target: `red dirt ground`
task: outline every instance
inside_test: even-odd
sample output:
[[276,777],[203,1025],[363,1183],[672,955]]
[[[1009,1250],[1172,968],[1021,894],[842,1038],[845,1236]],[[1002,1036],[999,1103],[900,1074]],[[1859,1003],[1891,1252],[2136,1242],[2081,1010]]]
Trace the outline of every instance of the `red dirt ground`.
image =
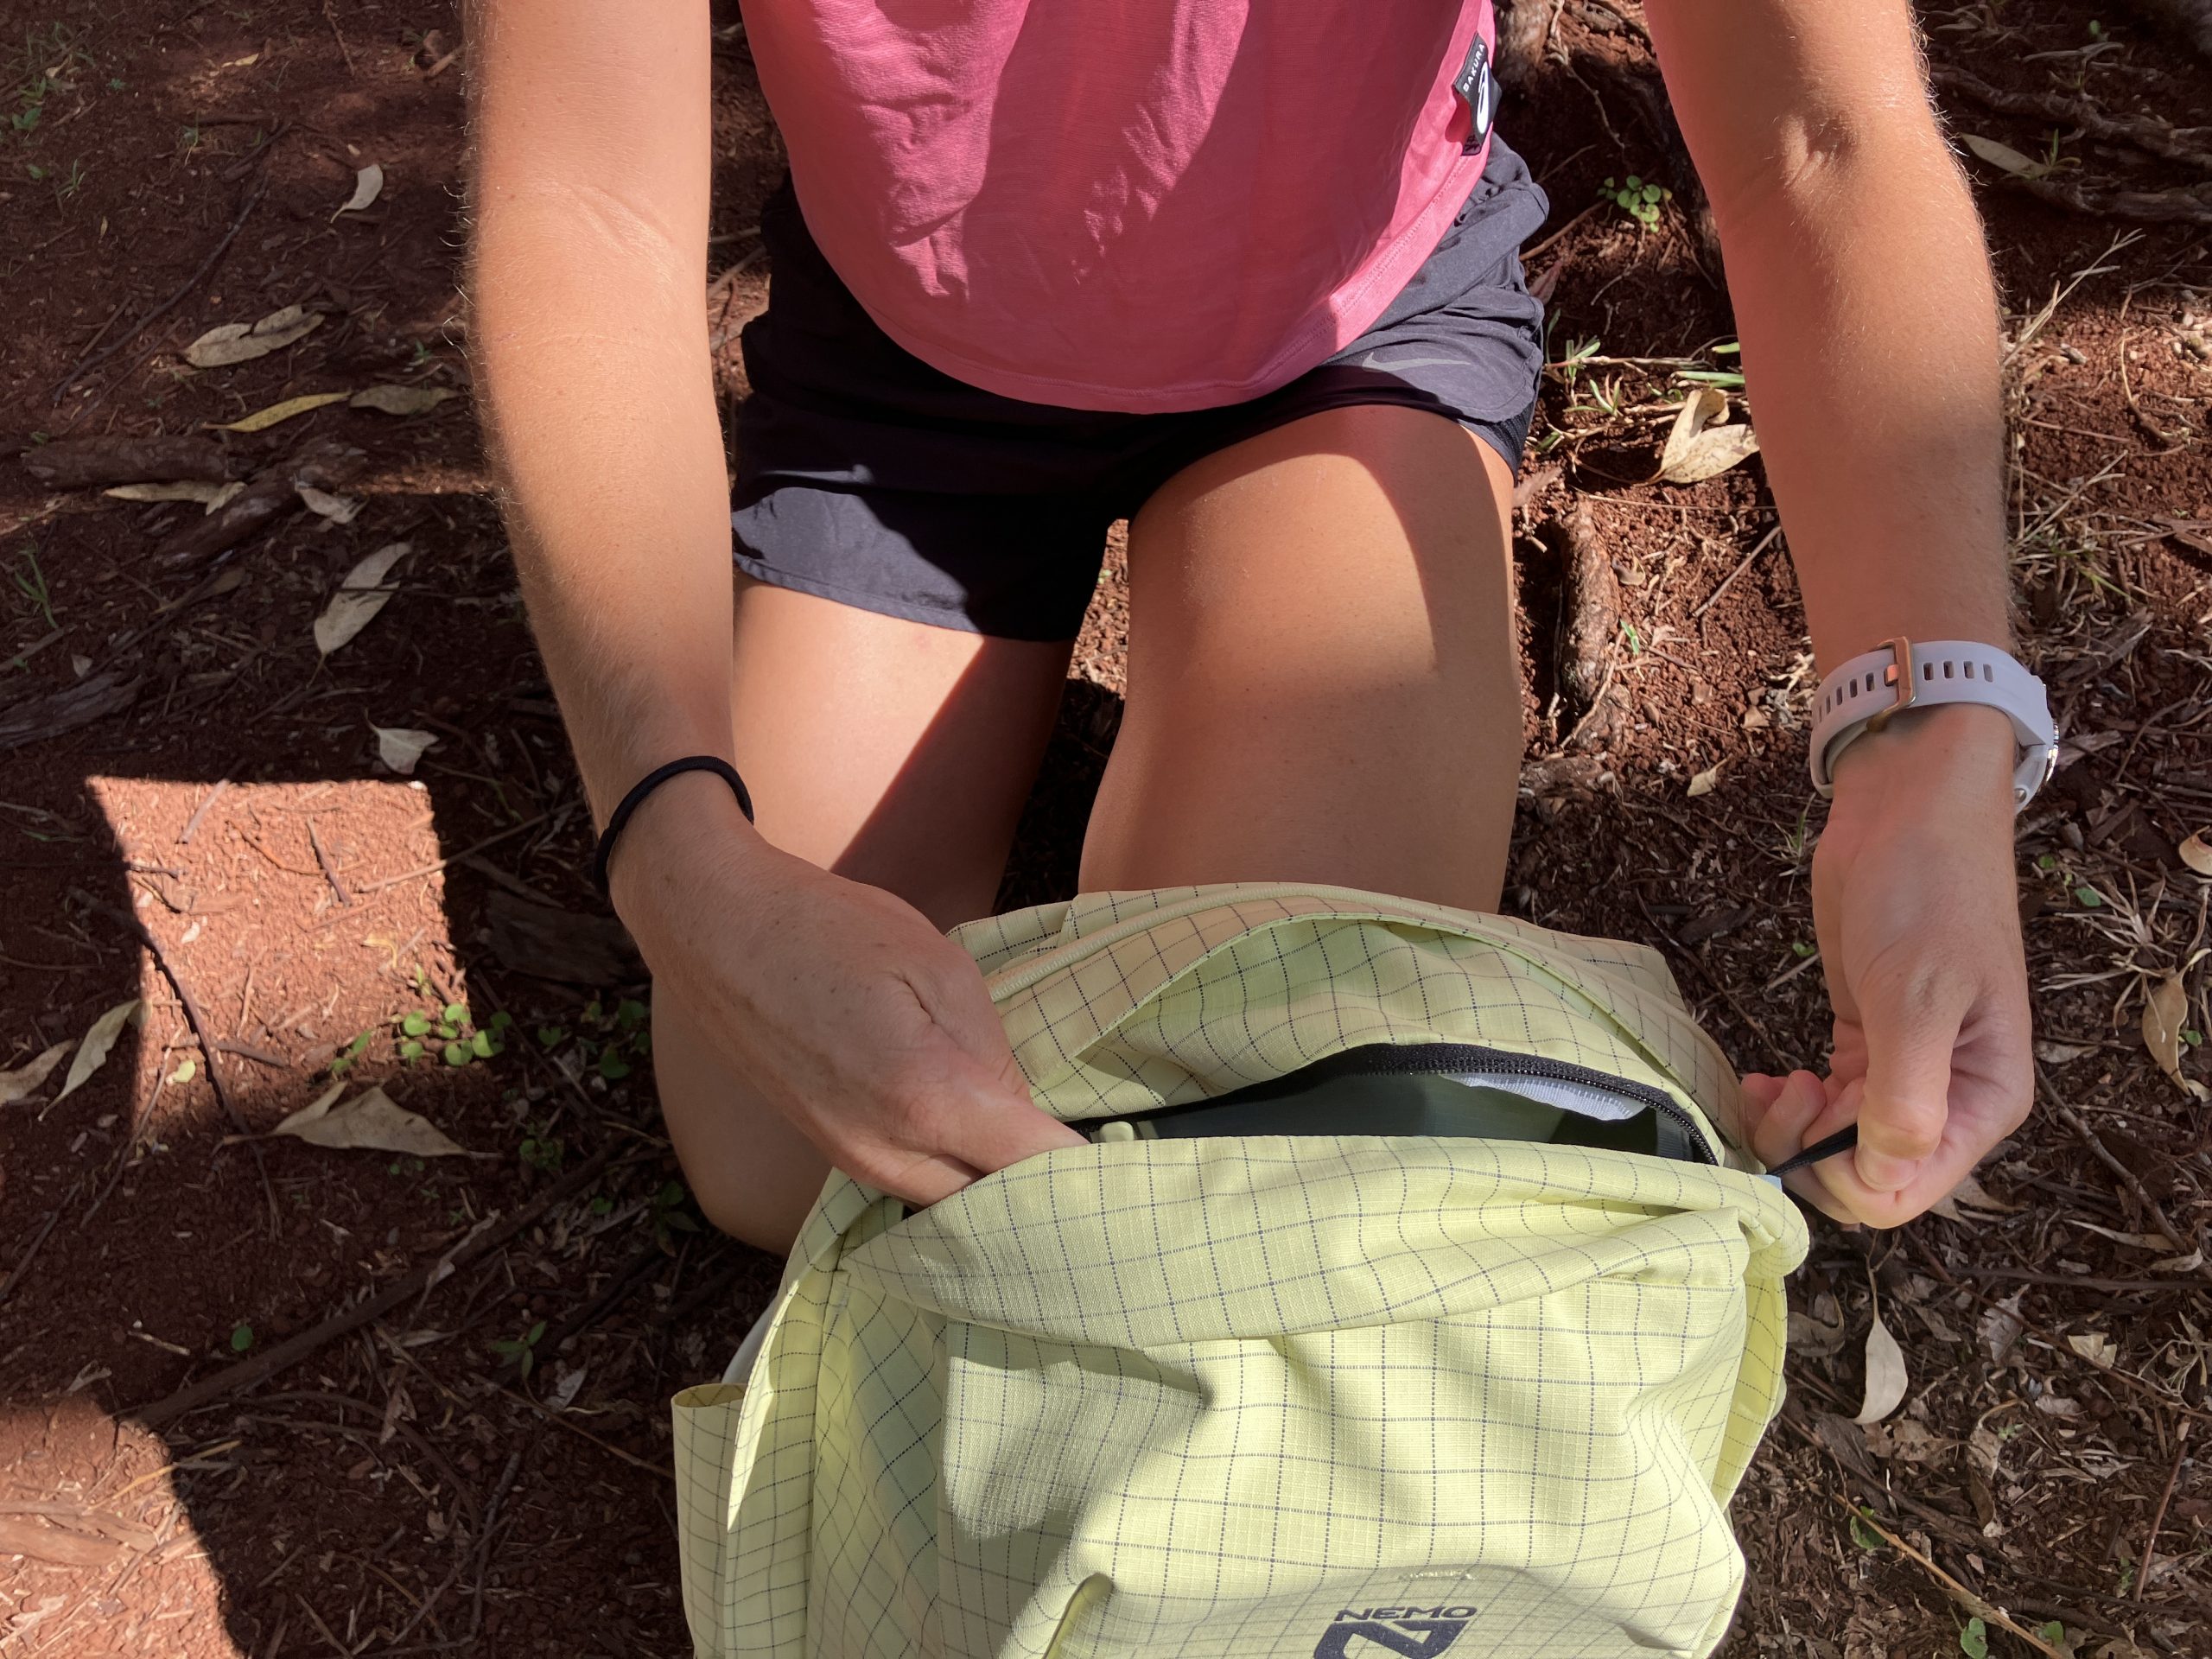
[[[666,1465],[666,1395],[718,1371],[780,1264],[699,1229],[659,1130],[632,1001],[645,988],[604,951],[552,964],[511,925],[516,899],[602,914],[581,874],[587,823],[486,495],[460,344],[461,38],[453,8],[159,0],[128,10],[88,0],[12,7],[0,42],[0,1071],[74,1039],[105,1009],[143,998],[143,1022],[67,1097],[0,1104],[0,1653],[36,1655],[671,1654],[683,1649]],[[1859,1658],[1958,1652],[1966,1609],[1932,1570],[2079,1650],[2212,1655],[2212,1320],[2200,1247],[2212,1216],[2208,1109],[2152,1065],[2139,1033],[2145,997],[2178,974],[2185,1025],[2204,1030],[2206,881],[2176,853],[2212,820],[2212,270],[2202,222],[2132,225],[2035,199],[1977,162],[2016,342],[2016,568],[2026,633],[2069,737],[2065,771],[2022,823],[2023,883],[2044,1069],[2079,1125],[2044,1112],[1982,1172],[1986,1204],[1875,1237],[1818,1230],[1794,1290],[1793,1398],[1736,1505],[1751,1585],[1729,1652]],[[1820,815],[1802,779],[1807,680],[1802,620],[1757,463],[1690,489],[1650,483],[1681,363],[1731,334],[1725,298],[1700,268],[1687,182],[1634,88],[1649,73],[1632,0],[1567,0],[1534,75],[1506,106],[1567,228],[1530,263],[1554,288],[1548,383],[1522,515],[1530,759],[1507,904],[1544,924],[1648,939],[1665,950],[1714,1032],[1748,1067],[1815,1061],[1827,1046],[1805,880]],[[155,549],[200,509],[48,489],[10,456],[55,438],[192,433],[298,394],[404,384],[463,395],[397,418],[341,404],[222,443],[237,475],[331,438],[364,452],[343,492],[365,502],[351,524],[299,512],[213,559],[166,565]],[[1968,70],[1999,95],[2084,98],[2114,115],[2212,127],[2212,73],[2146,25],[2046,0],[1923,13],[1942,67]],[[1110,564],[1001,902],[1064,896],[1118,711],[1127,608]],[[762,302],[767,272],[753,256],[779,149],[738,29],[720,35],[715,264],[722,327]],[[321,1093],[381,1083],[469,1154],[430,1160],[236,1137],[170,981],[126,919],[135,915],[217,1039],[237,1120],[263,1131]],[[1575,731],[1555,700],[1562,593],[1560,521],[1578,501],[1624,584],[1611,690]],[[2152,153],[1946,86],[1953,126],[2044,160],[2061,185],[2198,188],[2202,162]],[[256,1386],[167,1415],[158,1408],[463,1251],[461,1265]],[[359,639],[320,659],[310,626],[359,558],[397,540],[396,596]],[[235,368],[190,370],[184,346],[212,326],[301,304],[322,323],[298,344]],[[1857,1411],[1872,1287],[1909,1359],[1904,1407],[1873,1431]],[[461,1066],[399,1056],[409,1014],[511,1021],[502,1052]],[[1646,232],[1609,207],[1578,219],[1607,175],[1666,178],[1684,193]],[[372,725],[435,732],[414,779],[378,761]],[[113,677],[118,706],[67,731],[49,700]],[[339,214],[365,164],[385,171],[366,212]],[[2184,1046],[2183,1076],[2212,1083],[2203,1048]]]

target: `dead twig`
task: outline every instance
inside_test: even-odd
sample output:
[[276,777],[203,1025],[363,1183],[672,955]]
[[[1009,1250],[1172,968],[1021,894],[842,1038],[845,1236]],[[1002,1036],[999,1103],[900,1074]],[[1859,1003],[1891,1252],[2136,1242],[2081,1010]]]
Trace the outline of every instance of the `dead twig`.
[[[208,1079],[224,1114],[238,1135],[251,1135],[251,1128],[232,1097],[219,1065],[219,1046],[185,979],[156,937],[136,915],[110,905],[79,888],[71,888],[71,894],[89,908],[119,924],[137,938],[175,991],[193,1034],[201,1050]],[[269,1208],[272,1233],[281,1231],[281,1215],[259,1145],[250,1145]]]
[[350,906],[352,899],[327,851],[321,842],[313,819],[309,818],[306,823],[308,838],[321,868],[340,906]]
[[334,1341],[431,1288],[437,1281],[499,1247],[595,1180],[614,1155],[617,1147],[612,1142],[542,1193],[448,1259],[443,1257],[309,1331],[140,1409],[133,1414],[155,1429],[282,1372]]
[[2050,1107],[2077,1135],[2102,1164],[2118,1176],[2153,1224],[2183,1256],[2198,1255],[2197,1274],[2212,1281],[2212,1264],[2203,1262],[2200,1247],[2175,1227],[2143,1185],[2138,1176],[2113,1154],[2085,1120],[2059,1096],[2040,1062],[2034,1064],[2037,1090]]
[[2006,173],[2001,181],[2049,203],[2083,215],[2147,223],[2212,224],[2212,183],[2161,191],[2145,191],[2111,188],[2094,188],[2046,177],[2033,178]]
[[1981,1598],[1870,1515],[1864,1507],[1853,1504],[1840,1493],[1830,1493],[1833,1498],[1861,1522],[1928,1573],[1955,1602],[1986,1624],[2000,1627],[2050,1659],[2069,1659],[2068,1655],[2012,1619],[2005,1610]]
[[1691,614],[1689,621],[1699,621],[1781,534],[1782,527],[1778,521],[1751,550],[1729,574]]
[[541,813],[536,817],[479,842],[458,853],[398,874],[365,884],[359,891],[361,895],[372,894],[442,871],[451,864],[471,856],[547,821],[551,813]]
[[187,845],[198,830],[209,810],[230,786],[230,779],[226,776],[217,782],[192,814],[179,836],[176,845]]
[[58,1208],[50,1213],[46,1222],[31,1241],[4,1281],[0,1281],[0,1306],[5,1303],[58,1222],[60,1211]]
[[348,74],[358,78],[359,71],[351,54],[349,46],[341,30],[332,4],[332,0],[323,0],[321,11],[329,27]]
[[217,245],[181,286],[96,355],[86,355],[75,364],[50,395],[49,404],[58,407],[64,395],[82,376],[111,359],[149,327],[179,305],[213,270],[241,231],[268,189],[268,173],[265,164],[260,175],[248,189],[243,203]]
[[2170,1476],[2149,1526],[2139,1556],[2133,1592],[2135,1600],[2139,1604],[2151,1580],[2158,1540],[2187,1456],[2187,1441],[2191,1424],[2184,1421],[2177,1427],[2176,1456]]
[[2091,137],[2122,143],[2150,154],[2212,172],[2212,151],[2184,138],[2178,130],[2151,118],[2113,115],[2085,99],[2071,98],[2056,92],[2000,90],[1963,70],[1940,65],[1932,72],[1938,85],[2001,113],[2031,116],[2070,124]]

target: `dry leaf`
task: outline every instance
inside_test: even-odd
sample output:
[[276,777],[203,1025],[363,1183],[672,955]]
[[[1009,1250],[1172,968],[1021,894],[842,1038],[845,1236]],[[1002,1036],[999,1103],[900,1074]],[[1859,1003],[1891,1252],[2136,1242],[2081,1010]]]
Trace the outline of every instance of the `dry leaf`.
[[2027,179],[2041,178],[2050,170],[2047,166],[2003,143],[1974,134],[1961,134],[1961,141],[1979,158],[2013,175]]
[[2080,1403],[2075,1400],[2047,1392],[2037,1397],[2034,1402],[2035,1408],[2047,1414],[2063,1418],[2078,1417],[2082,1410]]
[[2062,1065],[2098,1052],[2094,1045],[2075,1045],[2047,1040],[2037,1040],[2032,1046],[2035,1058],[2049,1065]]
[[199,504],[209,513],[226,505],[244,491],[245,485],[241,480],[225,483],[185,481],[128,484],[108,488],[102,493],[108,497],[137,503],[188,501]]
[[556,1370],[553,1386],[547,1392],[543,1403],[556,1412],[565,1410],[573,1404],[579,1394],[588,1368],[584,1365],[579,1365],[571,1370],[564,1365]]
[[246,433],[257,432],[298,416],[345,400],[347,396],[344,391],[302,395],[271,405],[227,423],[210,423],[211,429]]
[[2212,843],[2208,843],[2201,831],[2192,833],[2178,844],[2177,850],[2178,855],[2186,867],[2201,875],[2212,876]]
[[1961,1178],[1950,1193],[1930,1207],[1933,1212],[1960,1224],[1972,1224],[1986,1217],[1964,1212],[1958,1206],[1967,1206],[1967,1210],[2004,1213],[2018,1212],[2025,1206],[1997,1200],[1985,1190],[1972,1173]]
[[2181,1031],[2188,1017],[2188,998],[2178,975],[2170,975],[2153,988],[2147,997],[2140,1028],[2145,1046],[2158,1066],[2190,1098],[2202,1100],[2208,1096],[2204,1086],[2183,1077],[2180,1069]]
[[227,323],[207,331],[186,349],[186,360],[193,366],[204,369],[229,365],[258,359],[298,341],[322,324],[322,315],[308,313],[296,303],[270,314],[254,323]]
[[135,997],[106,1011],[93,1022],[82,1038],[62,1087],[54,1098],[56,1103],[70,1095],[102,1066],[126,1023],[143,1024],[143,1001]]
[[2091,1332],[2071,1334],[2066,1339],[2069,1347],[2078,1355],[2101,1367],[2110,1368],[2116,1361],[2117,1349],[2111,1338],[2101,1333]]
[[2123,1244],[2146,1250],[2158,1251],[2169,1250],[2171,1247],[2171,1241],[2160,1235],[2122,1232],[2071,1217],[2061,1217],[2071,1224]]
[[1993,1363],[2002,1362],[2024,1331],[2024,1325],[2018,1314],[2024,1293],[2016,1293],[2013,1296],[1992,1305],[1984,1313],[1977,1325],[1985,1351]]
[[1787,1338],[1789,1348],[1811,1357],[1824,1357],[1839,1351],[1845,1338],[1846,1327],[1837,1300],[1831,1293],[1822,1292],[1815,1295],[1809,1311],[1793,1311],[1788,1315]]
[[355,189],[350,200],[338,210],[338,213],[363,211],[373,204],[378,197],[384,186],[384,171],[379,164],[371,163],[358,169]]
[[311,512],[337,524],[351,524],[362,510],[363,502],[358,499],[336,495],[307,485],[299,485],[295,486],[302,501]]
[[450,388],[380,384],[353,394],[348,402],[351,407],[372,410],[396,416],[410,416],[424,413],[458,394]]
[[418,729],[379,728],[372,724],[371,729],[377,736],[379,759],[395,773],[404,776],[411,775],[421,755],[441,741],[437,734]]
[[65,1039],[54,1045],[27,1064],[12,1071],[0,1071],[0,1107],[29,1097],[39,1089],[72,1045]]
[[2184,1255],[2170,1256],[2153,1262],[2152,1266],[2153,1272],[2196,1273],[2204,1263],[2204,1254],[2201,1247]]
[[1692,484],[1728,470],[1757,452],[1758,445],[1749,424],[1713,426],[1712,423],[1725,418],[1728,410],[1727,395],[1714,387],[1700,387],[1687,399],[1666,441],[1662,456],[1660,477],[1666,482]]
[[1924,1425],[1907,1416],[1892,1424],[1870,1424],[1866,1431],[1868,1447],[1877,1457],[1914,1464],[1928,1464],[1942,1461],[1955,1443],[1938,1437]]
[[340,1108],[332,1106],[343,1087],[342,1084],[334,1085],[314,1102],[285,1119],[270,1132],[327,1147],[381,1150],[426,1158],[449,1155],[466,1155],[466,1152],[423,1118],[397,1107],[380,1087],[372,1087]]
[[385,606],[392,590],[381,586],[391,568],[411,550],[411,543],[402,542],[389,544],[362,559],[347,575],[313,626],[319,652],[327,657],[353,639]]
[[1712,792],[1716,788],[1719,773],[1726,760],[1707,769],[1694,775],[1689,781],[1687,792],[1688,798],[1695,798]]
[[1866,1375],[1865,1402],[1861,1411],[1853,1421],[1862,1426],[1876,1423],[1892,1412],[1904,1399],[1908,1385],[1907,1370],[1902,1349],[1876,1311],[1866,1347]]

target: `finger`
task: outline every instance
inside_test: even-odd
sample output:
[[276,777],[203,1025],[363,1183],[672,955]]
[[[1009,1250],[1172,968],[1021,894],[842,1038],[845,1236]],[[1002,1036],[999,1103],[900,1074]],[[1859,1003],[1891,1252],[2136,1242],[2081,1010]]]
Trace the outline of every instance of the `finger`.
[[1745,1073],[1740,1081],[1743,1092],[1752,1109],[1749,1117],[1754,1121],[1769,1108],[1785,1086],[1786,1079],[1761,1073]]
[[939,1154],[915,1158],[879,1180],[863,1180],[865,1184],[899,1198],[912,1206],[923,1209],[957,1192],[980,1178],[982,1173],[959,1160]]
[[1783,1079],[1767,1079],[1775,1085],[1770,1103],[1750,1126],[1750,1148],[1769,1168],[1788,1160],[1806,1145],[1806,1130],[1828,1103],[1817,1076],[1801,1070]]
[[1939,989],[1920,976],[1884,976],[1860,990],[1860,1004],[1867,1065],[1859,1109],[1859,1141],[1852,1163],[1856,1178],[1870,1193],[1898,1194],[1914,1184],[1943,1142],[1952,1086],[1953,1058],[1973,990],[1953,977]]
[[[1853,1158],[1838,1156],[1799,1172],[1818,1181],[1821,1197],[1812,1199],[1831,1215],[1844,1215],[1873,1227],[1899,1226],[1949,1192],[1978,1160],[1981,1149],[1974,1141],[1948,1135],[1936,1151],[1916,1166],[1913,1177],[1901,1187],[1875,1187],[1864,1181]],[[1852,1122],[1859,1122],[1864,1137],[1866,1099],[1863,1085],[1854,1081],[1842,1090],[1830,1111],[1815,1124],[1814,1135]]]
[[941,976],[918,975],[917,994],[944,1035],[959,1050],[949,1071],[938,1149],[988,1173],[1039,1153],[1088,1144],[1083,1135],[1037,1106],[1012,1050],[996,1009],[974,963],[963,955]]

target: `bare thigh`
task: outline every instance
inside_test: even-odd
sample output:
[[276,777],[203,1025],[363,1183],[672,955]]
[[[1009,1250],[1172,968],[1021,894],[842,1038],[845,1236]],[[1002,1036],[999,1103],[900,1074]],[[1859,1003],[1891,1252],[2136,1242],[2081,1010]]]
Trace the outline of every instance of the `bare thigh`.
[[[942,928],[988,913],[1058,704],[1071,646],[992,639],[894,619],[740,578],[734,646],[733,739],[765,836],[778,847],[836,873],[898,893]],[[697,1021],[670,988],[657,986],[653,1007],[654,1066],[671,1138],[703,1211],[722,1230],[767,1250],[785,1251],[830,1167],[817,1149],[715,1058]]]
[[1088,830],[1081,877],[1086,891],[1273,879],[1349,886],[1481,910],[1495,909],[1502,886],[1523,743],[1509,534],[1511,474],[1493,449],[1443,416],[1408,409],[1365,405],[1310,416],[1210,456],[1170,480],[1132,523],[1128,705]]

